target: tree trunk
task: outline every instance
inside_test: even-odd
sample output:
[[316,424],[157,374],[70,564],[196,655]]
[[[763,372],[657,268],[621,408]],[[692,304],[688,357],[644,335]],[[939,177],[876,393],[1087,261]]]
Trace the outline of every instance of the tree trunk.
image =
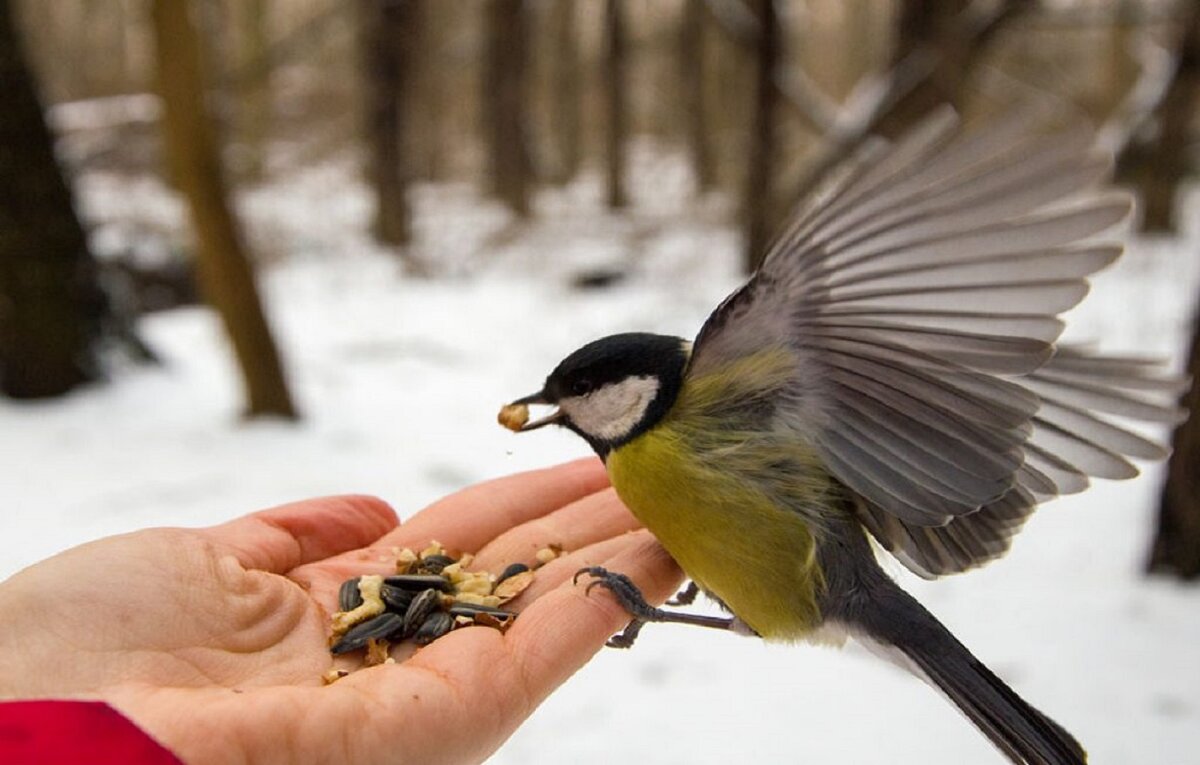
[[688,144],[697,191],[703,192],[712,188],[715,178],[704,94],[704,30],[705,0],[685,0],[680,33],[680,52],[682,91]]
[[407,66],[411,46],[416,39],[410,28],[414,0],[365,0],[362,16],[366,41],[367,69],[368,134],[371,152],[370,173],[377,199],[375,226],[376,237],[383,243],[396,246],[407,244],[412,237],[407,196],[410,174],[405,149],[403,104],[409,103],[407,88]]
[[774,76],[780,56],[780,40],[779,25],[773,0],[754,0],[752,5],[759,21],[760,34],[755,59],[755,98],[744,203],[745,237],[744,265],[748,273],[756,269],[765,256],[774,225],[774,197],[772,193],[772,170],[775,160],[776,148],[775,119],[778,97],[774,82]]
[[936,71],[924,82],[902,97],[878,127],[882,135],[893,138],[900,136],[932,110],[942,104],[958,104],[962,96],[961,90],[967,74],[966,60],[971,56],[964,37],[958,28],[964,10],[969,4],[968,0],[903,0],[897,22],[897,39],[892,58],[893,68],[916,50],[936,49],[942,57]]
[[486,8],[486,62],[483,80],[483,92],[491,189],[520,218],[529,216],[530,170],[527,123],[527,20],[523,0],[488,0]]
[[0,179],[0,323],[0,392],[15,399],[58,396],[97,376],[92,344],[98,335],[105,304],[96,283],[96,266],[88,250],[85,234],[73,208],[70,190],[56,161],[52,139],[15,31],[10,0],[0,0]]
[[1148,572],[1170,575],[1185,579],[1200,578],[1200,388],[1195,381],[1200,381],[1200,300],[1198,300],[1196,321],[1189,355],[1188,370],[1194,385],[1180,402],[1189,414],[1189,419],[1179,425],[1173,435],[1173,450],[1160,499],[1158,526],[1147,566]]
[[605,75],[605,94],[607,109],[606,159],[607,201],[610,208],[623,208],[628,202],[625,186],[625,173],[628,120],[626,70],[626,34],[623,4],[622,0],[606,0],[605,13],[605,29],[606,47],[604,63]]
[[231,212],[213,124],[205,104],[199,39],[189,14],[191,4],[185,0],[153,0],[152,17],[156,44],[158,88],[164,102],[164,137],[175,181],[187,199],[197,246],[197,269],[202,291],[221,318],[240,365],[247,398],[246,417],[273,415],[291,418],[297,417],[282,371],[278,353],[262,309],[253,274],[235,218]]
[[575,0],[555,0],[550,9],[550,33],[554,41],[555,52],[551,75],[552,79],[552,88],[554,132],[557,138],[557,159],[551,179],[553,183],[565,184],[577,175],[582,159],[582,133],[580,69],[577,22],[577,5]]
[[1188,173],[1188,153],[1189,133],[1200,95],[1200,10],[1195,3],[1188,3],[1187,27],[1181,47],[1178,67],[1159,108],[1158,131],[1157,139],[1150,148],[1141,177],[1140,189],[1143,206],[1142,229],[1151,232],[1174,232],[1178,229],[1175,217],[1175,201],[1179,186]]
[[[251,181],[262,181],[265,172],[266,146],[271,116],[271,67],[262,67],[261,75],[257,74],[241,84],[241,97],[239,101],[239,137],[244,149],[241,173]],[[250,71],[266,60],[269,44],[267,32],[268,0],[246,0],[235,10],[239,23],[240,71]]]

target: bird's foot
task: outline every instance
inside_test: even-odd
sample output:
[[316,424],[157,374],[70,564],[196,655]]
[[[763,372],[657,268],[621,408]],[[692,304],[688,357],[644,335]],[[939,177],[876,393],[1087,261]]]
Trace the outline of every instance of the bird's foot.
[[[577,570],[573,581],[578,582],[579,577],[586,574],[594,578],[588,584],[585,592],[589,594],[594,587],[601,586],[609,590],[632,618],[622,632],[609,639],[605,645],[616,648],[628,648],[632,646],[644,624],[650,622],[673,622],[728,630],[734,628],[734,619],[694,614],[668,612],[650,605],[634,582],[628,576],[597,566]],[[676,597],[685,604],[691,602],[696,596],[690,591],[695,587],[694,583]]]
[[698,586],[695,581],[689,581],[685,588],[676,593],[672,598],[666,601],[666,605],[671,606],[684,606],[691,605],[696,599],[700,591]]

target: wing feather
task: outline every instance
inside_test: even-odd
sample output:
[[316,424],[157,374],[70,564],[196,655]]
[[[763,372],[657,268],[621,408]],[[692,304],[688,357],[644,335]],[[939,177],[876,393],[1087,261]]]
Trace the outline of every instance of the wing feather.
[[1000,555],[1040,501],[1085,489],[1090,477],[1125,478],[1137,473],[1130,459],[1161,459],[1166,449],[1111,416],[1164,424],[1179,421],[1174,398],[1186,385],[1148,360],[1099,356],[1090,350],[1056,345],[1064,324],[1059,317],[1088,293],[1087,277],[1115,261],[1122,248],[1097,238],[1128,216],[1129,198],[1097,189],[1111,162],[1091,149],[1090,134],[1082,130],[1047,136],[1030,133],[1029,120],[1018,114],[984,131],[962,132],[952,114],[943,110],[894,144],[873,140],[795,215],[749,282],[722,303],[696,337],[687,376],[707,376],[759,352],[783,350],[794,360],[792,378],[774,394],[771,427],[808,443],[832,475],[849,489],[865,527],[908,567],[926,577],[966,570]]

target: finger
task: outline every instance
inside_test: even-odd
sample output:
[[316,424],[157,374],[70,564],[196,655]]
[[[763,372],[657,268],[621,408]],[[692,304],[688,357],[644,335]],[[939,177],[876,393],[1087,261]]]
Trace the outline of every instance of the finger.
[[[424,648],[404,662],[361,670],[331,686],[332,691],[352,691],[357,698],[368,697],[376,730],[384,732],[415,761],[445,763],[481,760],[502,743],[551,691],[582,666],[610,637],[628,622],[629,617],[611,596],[596,590],[585,596],[585,586],[570,583],[573,572],[584,565],[602,565],[631,575],[651,600],[660,600],[672,592],[679,579],[678,569],[658,544],[646,532],[635,532],[595,544],[559,559],[539,570],[539,576],[554,589],[524,612],[505,635],[491,628],[473,627],[455,631]],[[471,736],[460,735],[465,730],[481,732]]]
[[602,540],[618,536],[637,528],[640,524],[618,499],[614,490],[609,488],[582,498],[541,518],[537,518],[505,532],[482,548],[476,556],[471,569],[498,572],[510,564],[518,562],[533,566],[537,551],[552,545],[567,551],[577,550]]
[[305,500],[254,513],[201,531],[209,539],[231,550],[243,566],[283,574],[303,564],[322,560],[337,554],[371,545],[398,525],[399,521],[393,509],[381,499],[360,495],[348,495]]
[[[609,488],[582,498],[545,516],[531,520],[505,532],[482,548],[469,566],[470,570],[498,573],[511,564],[519,562],[534,567],[537,551],[552,545],[568,551],[582,548],[602,540],[621,535],[639,526],[638,522]],[[395,554],[391,549],[381,550],[377,545],[375,550],[355,552],[292,571],[290,576],[305,586],[316,601],[329,609],[336,601],[336,594],[342,582],[349,578],[370,573],[385,574],[394,573]]]
[[421,548],[436,539],[450,550],[458,552],[475,552],[504,531],[549,513],[606,487],[609,479],[600,460],[592,457],[549,468],[525,472],[478,484],[439,501],[422,511],[379,542],[381,546]]
[[682,573],[674,561],[648,531],[642,530],[590,547],[556,560],[539,570],[532,585],[521,595],[521,601],[532,601],[521,613],[505,636],[511,655],[519,667],[524,686],[539,699],[554,689],[589,659],[607,640],[629,622],[630,616],[605,588],[594,588],[588,593],[586,581],[574,582],[575,573],[584,567],[598,565],[631,577],[650,603],[660,603],[676,590],[682,580]]
[[[607,486],[607,477],[600,460],[589,458],[551,468],[522,473],[476,485],[436,503],[384,537],[374,540],[370,549],[352,550],[335,558],[291,572],[292,578],[306,586],[316,601],[329,608],[336,601],[335,593],[345,579],[366,574],[386,574],[395,572],[396,549],[406,547],[420,551],[435,539],[454,552],[473,552],[515,524],[538,523],[542,516],[552,517],[578,503],[587,501],[587,496]],[[633,519],[613,495],[596,508],[600,529],[592,535],[578,529],[574,534],[565,534],[565,527],[574,524],[574,520],[510,539],[514,548],[530,554],[509,560],[489,555],[487,564],[473,563],[471,569],[500,569],[512,562],[532,557],[537,550],[555,540],[580,541],[563,547],[581,546],[602,537],[606,528],[626,529]],[[586,512],[586,508],[573,510],[576,518]],[[536,544],[530,552],[526,546]]]

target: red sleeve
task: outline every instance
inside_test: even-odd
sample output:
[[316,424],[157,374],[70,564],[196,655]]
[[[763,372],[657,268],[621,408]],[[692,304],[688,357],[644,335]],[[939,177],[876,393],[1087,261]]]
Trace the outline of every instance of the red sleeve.
[[133,765],[182,765],[181,760],[109,705],[102,702],[60,701],[17,701],[0,704],[0,761],[6,765],[48,765],[73,764],[106,765],[119,763]]

